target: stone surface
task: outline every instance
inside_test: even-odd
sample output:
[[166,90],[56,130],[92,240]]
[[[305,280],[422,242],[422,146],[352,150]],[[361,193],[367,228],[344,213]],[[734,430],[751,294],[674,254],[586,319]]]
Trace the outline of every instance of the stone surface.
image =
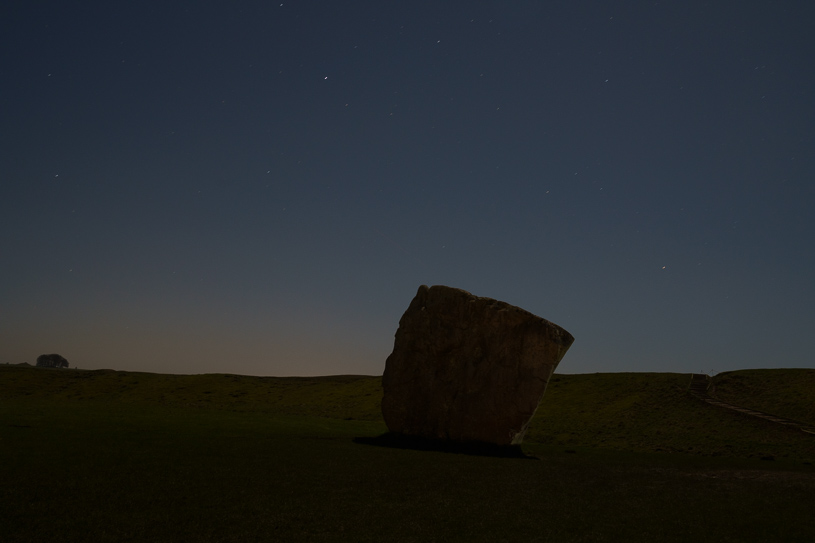
[[37,368],[38,367],[65,368],[69,367],[68,361],[65,358],[58,354],[43,354],[38,357],[36,363]]
[[387,359],[383,379],[382,412],[389,431],[408,436],[464,442],[477,442],[505,445],[520,445],[528,425],[542,398],[551,375],[574,339],[566,330],[525,310],[497,300],[475,296],[466,291],[444,286],[427,287],[423,284],[400,320],[392,353]]

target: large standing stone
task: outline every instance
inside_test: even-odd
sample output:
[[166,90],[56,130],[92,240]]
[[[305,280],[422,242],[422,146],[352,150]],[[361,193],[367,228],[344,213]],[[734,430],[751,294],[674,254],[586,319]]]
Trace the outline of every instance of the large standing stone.
[[442,286],[429,287],[422,285],[401,319],[395,337],[394,350],[387,360],[383,378],[382,414],[390,431],[407,436],[463,442],[478,442],[499,445],[516,445],[520,443],[544,393],[550,376],[574,340],[573,336],[561,327],[512,305],[489,298],[477,297],[463,290]]

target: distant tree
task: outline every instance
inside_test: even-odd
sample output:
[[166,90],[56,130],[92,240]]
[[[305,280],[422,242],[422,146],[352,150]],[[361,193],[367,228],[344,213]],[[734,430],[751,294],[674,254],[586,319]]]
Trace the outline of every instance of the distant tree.
[[43,354],[38,357],[36,363],[36,367],[64,368],[68,368],[69,366],[68,360],[58,354]]

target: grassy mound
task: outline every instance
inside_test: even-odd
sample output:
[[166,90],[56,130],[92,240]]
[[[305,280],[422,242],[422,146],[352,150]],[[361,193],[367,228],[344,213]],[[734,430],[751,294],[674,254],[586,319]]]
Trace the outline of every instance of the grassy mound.
[[[687,393],[690,379],[689,374],[652,373],[621,373],[585,375],[554,375],[528,433],[528,441],[574,448],[601,448],[645,452],[679,452],[697,455],[784,459],[805,462],[815,462],[815,437],[793,429],[706,404]],[[766,388],[764,410],[776,414],[805,412],[812,404],[812,395],[791,396],[784,393],[789,388],[788,381],[797,375],[787,370],[763,370],[768,374],[776,373],[777,379],[763,381]],[[740,405],[748,403],[746,395],[730,395],[726,401]],[[744,374],[751,378],[753,372],[731,372],[735,377]]]
[[712,385],[712,392],[714,396],[726,402],[775,415],[815,426],[815,369],[755,369],[721,373],[714,377]]

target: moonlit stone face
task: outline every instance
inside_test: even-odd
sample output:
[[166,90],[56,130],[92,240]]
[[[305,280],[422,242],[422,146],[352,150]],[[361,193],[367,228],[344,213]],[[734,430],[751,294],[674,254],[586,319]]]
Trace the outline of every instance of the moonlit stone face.
[[392,354],[388,357],[383,378],[384,397],[382,403],[383,416],[391,432],[425,438],[510,445],[520,443],[543,395],[550,377],[574,339],[565,329],[520,308],[493,299],[477,297],[463,290],[443,286],[421,287],[399,322]]

